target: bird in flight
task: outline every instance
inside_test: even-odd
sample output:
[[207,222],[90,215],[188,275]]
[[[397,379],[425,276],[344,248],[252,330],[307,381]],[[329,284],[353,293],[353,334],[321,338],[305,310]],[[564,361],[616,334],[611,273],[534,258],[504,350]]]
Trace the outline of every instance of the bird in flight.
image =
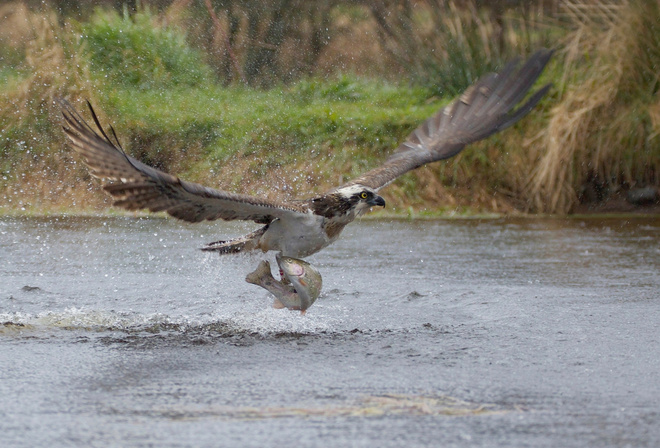
[[261,224],[260,228],[242,237],[208,244],[201,249],[226,254],[260,250],[264,252],[275,251],[282,256],[297,259],[314,254],[337,240],[345,226],[374,206],[385,207],[385,201],[377,192],[401,175],[428,163],[449,158],[459,153],[466,145],[485,138],[510,126],[526,115],[550,89],[549,84],[531,94],[523,104],[515,108],[528,94],[551,57],[551,50],[539,50],[521,66],[519,60],[510,61],[499,73],[489,73],[471,86],[458,98],[422,123],[383,164],[334,189],[307,199],[280,201],[218,190],[187,181],[149,166],[126,154],[111,126],[113,140],[107,135],[90,104],[90,111],[98,131],[91,127],[68,101],[59,99],[66,124],[64,128],[74,150],[79,154],[93,176],[102,180],[104,190],[114,198],[114,205],[130,210],[146,209],[152,212],[163,211],[176,218],[189,222],[201,222],[207,220],[246,220]]

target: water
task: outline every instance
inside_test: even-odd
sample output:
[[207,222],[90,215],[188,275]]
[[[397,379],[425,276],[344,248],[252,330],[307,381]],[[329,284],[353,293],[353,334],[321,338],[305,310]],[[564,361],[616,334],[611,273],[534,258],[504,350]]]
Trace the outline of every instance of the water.
[[191,225],[163,219],[94,218],[6,219],[0,220],[0,431],[3,447],[48,446],[118,447],[123,446],[336,446],[576,446],[660,446],[660,223],[658,219],[550,220],[364,221],[349,226],[339,242],[309,259],[324,276],[324,292],[307,314],[273,309],[267,292],[242,280],[257,264],[261,256],[220,257],[195,250],[205,243],[253,229],[249,224],[214,223]]

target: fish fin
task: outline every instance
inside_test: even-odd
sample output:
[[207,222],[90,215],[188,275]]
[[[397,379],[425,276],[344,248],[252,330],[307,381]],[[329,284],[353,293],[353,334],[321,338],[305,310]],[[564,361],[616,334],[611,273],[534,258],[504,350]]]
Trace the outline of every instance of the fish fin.
[[281,309],[285,308],[285,305],[277,298],[275,298],[273,304],[273,308],[277,309]]

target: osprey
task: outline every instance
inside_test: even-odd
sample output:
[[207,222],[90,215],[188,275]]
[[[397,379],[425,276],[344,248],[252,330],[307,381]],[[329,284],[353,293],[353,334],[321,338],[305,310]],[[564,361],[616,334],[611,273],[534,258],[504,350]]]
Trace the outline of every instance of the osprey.
[[213,242],[201,249],[224,254],[258,250],[275,251],[284,257],[301,258],[316,253],[336,240],[345,226],[372,207],[386,205],[378,191],[406,172],[431,162],[449,158],[457,154],[467,145],[487,137],[510,126],[527,114],[550,88],[549,84],[532,94],[524,104],[513,109],[528,93],[551,57],[551,51],[539,50],[520,68],[518,59],[509,63],[498,73],[488,74],[471,86],[458,98],[421,124],[382,165],[328,192],[303,200],[279,201],[223,191],[188,182],[144,164],[125,153],[111,127],[114,141],[107,136],[89,102],[90,112],[99,132],[93,129],[66,100],[59,99],[67,126],[63,127],[70,140],[72,148],[80,155],[92,175],[103,180],[103,187],[114,199],[114,205],[130,210],[146,209],[152,212],[164,211],[176,218],[190,222],[221,219],[253,221],[263,226],[253,232],[234,240]]

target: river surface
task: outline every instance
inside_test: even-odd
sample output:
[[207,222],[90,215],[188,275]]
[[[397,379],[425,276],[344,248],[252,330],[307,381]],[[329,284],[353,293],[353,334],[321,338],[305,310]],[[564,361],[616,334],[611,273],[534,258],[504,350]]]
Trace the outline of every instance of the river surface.
[[242,281],[263,255],[221,257],[196,250],[205,243],[238,235],[255,226],[227,223],[184,224],[168,219],[68,218],[0,218],[0,446],[5,447],[260,447],[305,446],[400,447],[405,446],[660,447],[660,219],[527,219],[513,220],[361,221],[349,226],[338,243],[307,259],[323,273],[324,293],[306,314],[271,308],[272,298],[266,291]]

